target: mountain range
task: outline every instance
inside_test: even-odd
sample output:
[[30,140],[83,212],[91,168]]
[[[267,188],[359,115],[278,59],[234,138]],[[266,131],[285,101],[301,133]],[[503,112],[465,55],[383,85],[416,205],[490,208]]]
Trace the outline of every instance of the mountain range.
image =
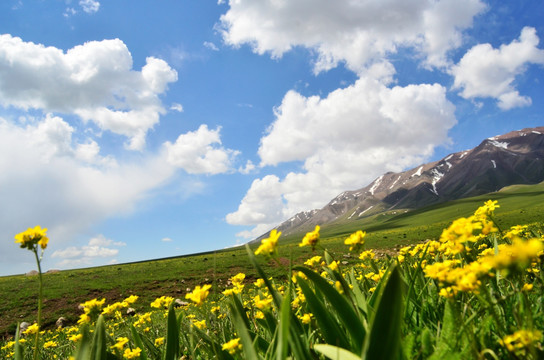
[[[534,184],[544,181],[544,127],[524,129],[486,139],[473,149],[451,154],[438,161],[427,163],[401,173],[387,172],[365,187],[352,191],[346,191],[338,195],[322,208],[300,212],[275,228],[285,235],[311,230],[317,225],[325,225],[341,219],[349,221],[356,220],[385,211],[396,209],[407,211],[442,202],[494,192],[506,186],[517,184]],[[269,234],[267,233],[255,240],[259,240]]]

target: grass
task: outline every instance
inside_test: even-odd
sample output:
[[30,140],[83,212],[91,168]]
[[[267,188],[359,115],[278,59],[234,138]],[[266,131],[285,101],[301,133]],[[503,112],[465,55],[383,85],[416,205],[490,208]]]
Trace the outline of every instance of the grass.
[[[198,285],[205,283],[213,283],[213,293],[218,293],[226,288],[228,278],[243,271],[249,279],[257,276],[244,248],[240,247],[216,252],[158,260],[58,272],[44,275],[44,300],[43,314],[45,327],[51,328],[60,316],[67,318],[70,323],[75,323],[81,312],[77,305],[93,298],[106,298],[108,303],[119,301],[132,294],[138,294],[144,304],[160,296],[167,295],[184,300],[185,294]],[[365,230],[368,234],[366,240],[367,248],[386,249],[415,243],[427,239],[437,238],[453,219],[469,215],[487,199],[499,200],[501,207],[495,211],[497,223],[505,229],[515,224],[541,222],[544,208],[544,184],[529,186],[513,186],[492,194],[435,205],[404,213],[403,211],[387,212],[354,222],[337,222],[324,227],[321,232],[321,243],[334,256],[340,259],[345,252],[344,239],[356,230]],[[14,334],[17,323],[24,321],[32,323],[35,317],[38,281],[37,276],[20,276],[0,277],[0,293],[9,295],[0,297],[0,336],[5,338]],[[289,264],[290,258],[296,264],[308,258],[310,250],[297,246],[302,234],[293,234],[280,240],[280,263]],[[268,275],[275,277],[285,277],[285,272],[273,262],[263,265]],[[345,263],[356,262],[355,258],[343,257]]]

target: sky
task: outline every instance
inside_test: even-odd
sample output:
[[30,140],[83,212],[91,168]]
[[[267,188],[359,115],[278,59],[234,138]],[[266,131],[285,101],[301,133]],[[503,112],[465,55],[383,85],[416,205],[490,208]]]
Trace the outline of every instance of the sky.
[[540,0],[506,1],[462,0],[367,0],[363,1],[291,0],[172,1],[128,0],[4,0],[0,2],[0,275],[21,274],[37,268],[33,254],[14,243],[14,235],[37,225],[48,228],[49,245],[43,253],[42,270],[79,268],[160,258],[226,248],[249,241],[301,211],[321,208],[342,191],[360,189],[387,171],[400,172],[478,145],[483,139],[519,129],[544,125],[544,45],[544,3]]

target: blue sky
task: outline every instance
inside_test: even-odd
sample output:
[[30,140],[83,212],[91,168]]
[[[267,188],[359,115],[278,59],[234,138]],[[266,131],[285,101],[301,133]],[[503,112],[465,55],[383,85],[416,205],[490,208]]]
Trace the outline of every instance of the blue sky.
[[151,259],[230,247],[254,238],[298,212],[321,207],[342,191],[362,188],[386,171],[402,171],[478,145],[483,139],[518,129],[543,125],[544,25],[544,6],[541,1],[508,2],[475,0],[409,1],[403,0],[377,1],[200,1],[4,0],[0,7],[0,275],[23,273],[36,268],[31,253],[17,248],[13,235],[38,224],[49,229],[50,244],[43,257],[44,270],[75,268]]

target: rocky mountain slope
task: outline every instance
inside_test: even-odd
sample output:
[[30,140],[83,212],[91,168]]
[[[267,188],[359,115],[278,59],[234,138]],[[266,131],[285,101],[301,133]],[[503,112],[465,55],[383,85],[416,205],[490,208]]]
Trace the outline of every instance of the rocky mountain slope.
[[428,163],[404,172],[398,173],[389,172],[379,177],[370,184],[358,190],[343,192],[333,199],[324,208],[299,213],[281,224],[276,229],[286,234],[311,230],[316,224],[323,225],[340,219],[353,220],[387,210],[398,209],[414,209],[431,204],[498,191],[505,186],[516,184],[533,184],[544,181],[544,127],[525,129],[486,139],[478,146],[470,150],[451,154],[439,161]]

